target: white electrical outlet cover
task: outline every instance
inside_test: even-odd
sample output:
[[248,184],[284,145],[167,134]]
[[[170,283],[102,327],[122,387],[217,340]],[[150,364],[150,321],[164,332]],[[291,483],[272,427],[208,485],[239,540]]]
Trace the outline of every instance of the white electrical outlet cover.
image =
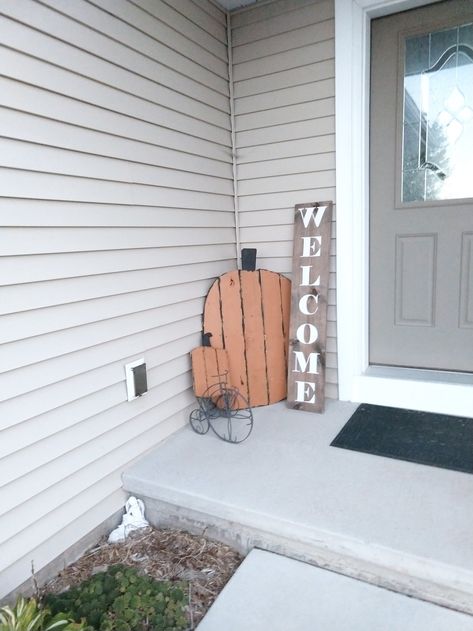
[[132,369],[140,365],[145,363],[145,358],[141,358],[125,365],[126,386],[127,390],[127,396],[128,402],[138,398],[135,394],[134,379],[133,371]]

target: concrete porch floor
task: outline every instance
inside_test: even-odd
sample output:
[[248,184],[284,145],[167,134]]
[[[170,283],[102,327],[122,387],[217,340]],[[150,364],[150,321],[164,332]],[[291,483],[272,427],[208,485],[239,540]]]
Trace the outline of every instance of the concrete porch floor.
[[253,432],[247,441],[239,445],[226,444],[211,434],[199,436],[186,426],[123,475],[125,490],[145,499],[148,519],[154,524],[177,526],[200,532],[205,528],[208,535],[237,545],[243,552],[258,547],[308,562],[403,593],[473,614],[473,476],[466,474],[334,448],[329,444],[356,408],[353,404],[329,401],[324,415],[288,410],[284,403],[254,410],[255,422]]

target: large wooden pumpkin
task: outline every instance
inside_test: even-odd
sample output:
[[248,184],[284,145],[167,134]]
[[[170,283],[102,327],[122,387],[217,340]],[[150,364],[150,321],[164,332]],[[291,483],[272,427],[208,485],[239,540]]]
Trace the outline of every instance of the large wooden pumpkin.
[[206,299],[204,311],[204,333],[211,333],[210,344],[216,348],[224,348],[227,352],[229,364],[229,384],[239,390],[252,407],[274,403],[285,398],[287,393],[287,356],[289,325],[291,284],[287,278],[280,274],[266,270],[236,270],[225,274],[214,282]]

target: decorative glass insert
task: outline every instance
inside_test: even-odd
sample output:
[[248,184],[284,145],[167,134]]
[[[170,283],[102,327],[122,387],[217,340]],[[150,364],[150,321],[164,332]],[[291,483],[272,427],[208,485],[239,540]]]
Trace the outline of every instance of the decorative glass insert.
[[457,199],[473,197],[473,22],[460,26],[407,38],[405,45],[403,138],[402,173],[402,202]]

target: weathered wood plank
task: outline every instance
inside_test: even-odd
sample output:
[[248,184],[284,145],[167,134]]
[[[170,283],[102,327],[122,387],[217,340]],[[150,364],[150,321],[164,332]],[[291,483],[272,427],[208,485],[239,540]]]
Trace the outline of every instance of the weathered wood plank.
[[252,406],[267,405],[269,401],[267,367],[265,351],[265,332],[263,320],[262,301],[262,290],[259,280],[259,274],[252,271],[240,271],[240,277],[244,322],[244,340],[246,352],[249,399]]
[[269,401],[273,403],[285,398],[287,392],[285,342],[283,320],[283,313],[281,301],[280,276],[276,273],[265,270],[260,270],[260,278],[262,293],[264,328],[264,334],[266,353],[266,361],[268,380]]
[[291,320],[290,329],[288,372],[288,407],[321,413],[324,409],[328,285],[329,279],[329,260],[331,233],[332,203],[328,201],[295,205],[294,229],[293,273],[295,281],[292,287]]
[[[239,272],[236,270],[223,275],[220,279],[221,311],[223,326],[224,347],[228,353],[230,365],[230,383],[239,390],[245,399],[249,400],[248,385],[246,350],[244,344],[243,318]],[[210,341],[214,344],[214,340]]]
[[291,282],[284,276],[280,275],[280,280],[281,302],[283,317],[283,328],[285,343],[284,348],[286,363],[287,365],[287,361],[289,338],[290,310],[291,304]]
[[203,320],[204,328],[204,333],[211,333],[211,346],[218,348],[223,348],[224,346],[221,310],[220,279],[217,279],[213,284],[207,295],[205,303]]
[[202,396],[206,389],[206,375],[204,355],[204,347],[197,347],[191,351],[192,376],[193,378],[193,388],[195,396]]
[[203,351],[203,356],[204,362],[206,383],[208,388],[214,384],[218,383],[220,379],[218,365],[217,354],[219,351],[224,352],[223,349],[218,349],[209,347],[205,347]]

